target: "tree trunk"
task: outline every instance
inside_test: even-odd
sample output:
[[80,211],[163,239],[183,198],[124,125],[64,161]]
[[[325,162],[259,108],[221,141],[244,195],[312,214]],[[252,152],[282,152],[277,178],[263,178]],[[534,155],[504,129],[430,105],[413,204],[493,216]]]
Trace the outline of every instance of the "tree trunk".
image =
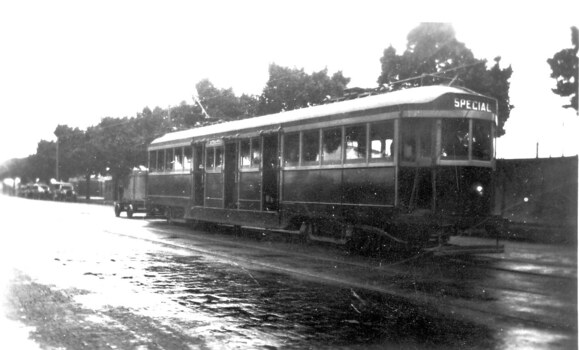
[[88,174],[85,174],[85,178],[86,192],[86,200],[90,200],[90,173],[86,173]]

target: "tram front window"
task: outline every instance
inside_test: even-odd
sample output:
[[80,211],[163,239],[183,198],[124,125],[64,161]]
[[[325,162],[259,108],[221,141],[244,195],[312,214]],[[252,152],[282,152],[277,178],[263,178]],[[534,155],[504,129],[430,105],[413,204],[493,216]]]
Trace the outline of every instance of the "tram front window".
[[476,160],[491,160],[492,154],[492,141],[491,126],[491,122],[483,120],[473,120],[473,129],[472,152],[472,158]]
[[432,154],[432,144],[433,122],[430,120],[422,120],[418,119],[416,120],[404,120],[401,129],[401,136],[402,140],[401,145],[401,156],[403,161],[416,161],[422,159],[422,160],[431,158]]
[[441,154],[441,158],[449,160],[468,160],[469,151],[468,153],[470,135],[469,134],[469,119],[443,119],[442,121]]

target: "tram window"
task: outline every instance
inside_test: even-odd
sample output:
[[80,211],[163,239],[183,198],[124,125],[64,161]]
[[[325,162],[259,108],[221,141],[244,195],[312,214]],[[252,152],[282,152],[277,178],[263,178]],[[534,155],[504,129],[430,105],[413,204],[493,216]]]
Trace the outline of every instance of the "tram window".
[[165,170],[165,151],[163,150],[159,150],[157,154],[157,170],[161,172]]
[[209,147],[205,150],[207,150],[206,159],[206,170],[213,170],[214,168],[215,154],[215,150],[213,147]]
[[418,157],[421,158],[432,158],[432,142],[433,138],[432,136],[435,129],[433,127],[431,121],[421,121],[417,129],[419,142]]
[[173,169],[174,162],[173,155],[173,149],[168,149],[164,152],[166,152],[165,157],[165,171],[172,171]]
[[441,140],[441,158],[449,160],[468,160],[469,132],[469,119],[442,119]]
[[479,160],[491,160],[492,148],[491,122],[482,120],[473,120],[473,129],[472,152],[472,158]]
[[261,139],[259,138],[252,138],[251,141],[251,166],[254,168],[259,168],[261,165]]
[[252,138],[250,139],[242,140],[240,148],[241,168],[259,168],[261,164],[261,151],[260,138]]
[[356,125],[358,126],[345,127],[345,140],[346,158],[346,162],[362,162],[366,160],[367,149],[366,140],[367,139],[366,132],[366,125]]
[[150,151],[149,154],[149,171],[153,172],[157,170],[157,151]]
[[391,161],[393,158],[394,132],[394,125],[393,121],[388,121],[384,122],[374,123],[370,125],[370,134],[371,156],[372,161],[383,161],[387,160]]
[[251,144],[250,139],[246,139],[241,141],[240,149],[241,167],[244,168],[249,168],[251,165]]
[[401,128],[401,156],[403,161],[415,161],[418,159],[431,158],[432,154],[433,130],[434,130],[432,120],[403,120]]
[[223,148],[221,147],[215,147],[215,170],[218,170],[222,168],[223,164]]
[[309,131],[303,132],[302,141],[302,165],[315,165],[319,164],[319,147],[320,143],[319,130],[313,130]]
[[322,161],[323,164],[341,164],[342,152],[342,128],[335,128],[333,129],[328,129],[323,131],[323,136],[322,142],[323,146]]
[[185,171],[189,171],[192,167],[192,147],[184,147],[183,162],[184,169]]
[[284,156],[284,166],[298,166],[299,162],[299,133],[288,134],[284,135],[284,148],[283,152]]
[[176,148],[174,151],[174,159],[173,170],[178,171],[183,171],[183,149],[181,148]]

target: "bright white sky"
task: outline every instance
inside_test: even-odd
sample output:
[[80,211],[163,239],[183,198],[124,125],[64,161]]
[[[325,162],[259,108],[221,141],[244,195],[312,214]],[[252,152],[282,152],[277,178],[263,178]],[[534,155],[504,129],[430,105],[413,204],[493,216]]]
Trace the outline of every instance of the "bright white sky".
[[233,88],[236,94],[260,94],[268,78],[268,65],[273,62],[283,66],[303,68],[309,73],[328,67],[330,75],[339,70],[352,79],[349,87],[375,87],[380,71],[380,58],[384,49],[391,44],[401,53],[405,49],[407,33],[423,21],[452,22],[458,38],[480,58],[492,59],[501,55],[503,65],[512,65],[511,100],[515,107],[506,126],[507,134],[498,141],[498,156],[504,158],[526,158],[536,156],[536,142],[540,143],[539,156],[544,157],[577,154],[578,118],[573,110],[565,110],[560,106],[567,102],[550,91],[554,85],[546,60],[561,49],[571,47],[571,25],[579,26],[579,2],[575,0],[552,0],[548,2],[488,1],[410,1],[400,2],[352,0],[348,1],[152,1],[2,0],[0,4],[0,108],[1,114],[0,161],[35,153],[38,140],[55,140],[53,132],[59,123],[82,128],[99,123],[102,117],[134,116],[146,106],[164,108],[185,101],[192,104],[193,85],[206,77],[218,88]]

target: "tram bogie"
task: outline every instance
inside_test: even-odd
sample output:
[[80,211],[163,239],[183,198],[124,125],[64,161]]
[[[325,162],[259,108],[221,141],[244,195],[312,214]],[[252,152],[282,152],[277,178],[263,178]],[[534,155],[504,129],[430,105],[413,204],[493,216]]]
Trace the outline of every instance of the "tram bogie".
[[147,206],[177,221],[199,221],[300,232],[307,239],[364,247],[423,247],[445,244],[451,234],[470,225],[491,222],[492,184],[494,161],[494,133],[497,105],[495,100],[460,88],[441,86],[428,86],[395,92],[171,133],[153,141],[149,148],[149,172],[147,186]]

